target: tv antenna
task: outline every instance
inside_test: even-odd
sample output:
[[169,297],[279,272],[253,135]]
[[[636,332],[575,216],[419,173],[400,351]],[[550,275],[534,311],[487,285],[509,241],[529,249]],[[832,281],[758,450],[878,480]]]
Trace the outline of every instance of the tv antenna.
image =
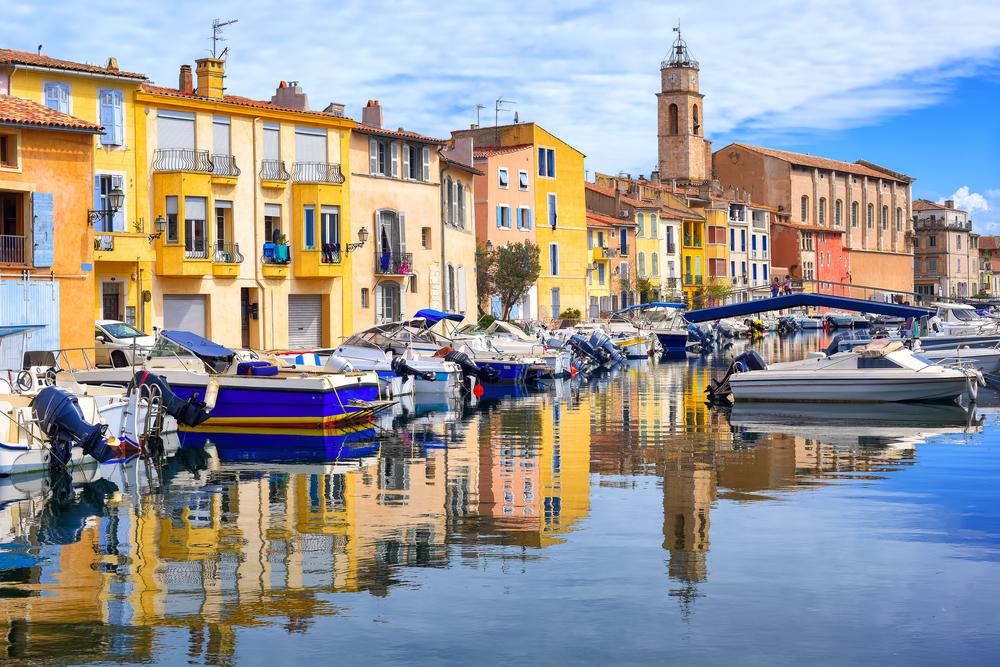
[[213,44],[212,49],[212,58],[220,58],[225,56],[228,51],[228,46],[220,54],[218,51],[218,42],[226,41],[222,34],[222,28],[229,25],[237,23],[238,19],[223,21],[217,18],[212,21],[213,34],[212,39]]
[[485,105],[480,104],[476,104],[475,109],[476,107],[477,121],[477,127],[481,125],[480,116],[480,114],[481,110],[486,108]]

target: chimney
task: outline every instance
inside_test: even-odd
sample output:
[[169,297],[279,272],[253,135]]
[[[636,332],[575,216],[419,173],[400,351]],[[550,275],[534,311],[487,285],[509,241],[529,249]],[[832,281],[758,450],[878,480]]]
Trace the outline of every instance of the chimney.
[[185,64],[180,66],[178,89],[183,94],[193,94],[193,85],[192,70],[190,65]]
[[196,61],[197,88],[196,92],[198,96],[221,100],[224,96],[224,61],[216,58],[201,58]]
[[948,199],[947,201],[946,199],[944,204],[947,209],[954,209],[954,200]]
[[468,166],[473,166],[473,137],[454,137],[451,147],[445,149],[443,153],[447,158]]
[[305,111],[309,109],[307,96],[297,80],[289,82],[281,81],[271,99],[271,103],[280,106],[301,111]]
[[113,56],[110,56],[107,62],[106,69],[114,71],[118,71],[119,69],[117,58]]
[[345,105],[342,103],[331,102],[323,111],[336,117],[344,117]]
[[363,108],[361,121],[363,125],[370,127],[382,129],[383,117],[382,109],[378,100],[368,100],[367,105]]

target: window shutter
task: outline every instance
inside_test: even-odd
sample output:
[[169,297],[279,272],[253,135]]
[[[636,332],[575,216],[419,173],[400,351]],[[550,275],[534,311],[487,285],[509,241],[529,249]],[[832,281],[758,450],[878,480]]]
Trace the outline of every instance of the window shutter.
[[545,149],[539,147],[538,152],[538,176],[545,176]]
[[100,123],[103,128],[103,133],[101,136],[101,142],[104,146],[113,144],[114,140],[113,136],[114,128],[113,108],[110,98],[111,91],[101,89],[98,94],[99,95],[100,113]]
[[554,149],[547,149],[547,163],[548,167],[547,172],[547,176],[551,178],[556,178],[555,157],[555,153]]
[[399,159],[398,154],[400,146],[399,142],[392,142],[389,144],[391,163],[391,177],[399,177]]
[[113,141],[114,145],[120,146],[124,144],[123,131],[123,93],[119,90],[115,90],[111,92],[113,127]]
[[398,214],[399,222],[399,253],[405,253],[406,251],[405,235],[406,229],[405,214],[401,212]]
[[447,264],[444,271],[445,282],[444,289],[444,307],[445,311],[453,309],[452,298],[451,298],[453,282],[453,270],[452,265]]
[[94,176],[93,195],[93,210],[98,211],[103,210],[102,191],[101,192],[102,184],[102,176],[98,174]]
[[459,216],[456,222],[458,226],[464,229],[465,227],[465,201],[466,189],[464,185],[458,183],[458,210]]
[[458,293],[458,309],[464,314],[466,307],[466,294],[467,290],[466,269],[464,265],[458,268],[457,275],[459,282],[457,293]]
[[53,194],[45,192],[34,192],[31,197],[33,218],[32,231],[32,237],[33,249],[32,253],[33,267],[52,267],[54,259],[54,217]]
[[429,147],[423,147],[422,152],[422,181],[429,181],[430,159],[430,151]]
[[[378,173],[378,142],[374,139],[369,139],[369,166],[370,174],[373,175]],[[375,312],[378,312],[377,307]]]
[[381,285],[376,285],[374,291],[375,322],[377,325],[383,322],[383,290]]
[[498,228],[502,227],[502,215],[501,206],[497,204],[496,211],[496,223]]
[[460,184],[456,181],[451,181],[452,197],[452,208],[451,215],[453,224],[457,224],[458,220],[459,201],[460,191]]
[[410,165],[410,148],[409,144],[404,143],[402,146],[403,170],[403,179],[409,179],[411,174]]
[[[125,208],[123,204],[123,207],[114,213],[112,220],[112,232],[125,232]],[[113,175],[111,181],[112,189],[118,188],[124,192],[124,178],[120,175]]]

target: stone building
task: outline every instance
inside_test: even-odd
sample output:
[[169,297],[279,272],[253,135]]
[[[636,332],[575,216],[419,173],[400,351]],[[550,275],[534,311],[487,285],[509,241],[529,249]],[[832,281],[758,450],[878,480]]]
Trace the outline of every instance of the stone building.
[[675,30],[677,35],[668,58],[661,62],[661,90],[658,94],[658,176],[664,180],[673,179],[686,182],[700,182],[711,178],[711,143],[704,138],[703,124],[703,96],[699,91],[699,64],[689,53],[678,26]]
[[980,265],[978,235],[972,233],[972,223],[966,211],[956,209],[953,200],[948,200],[942,205],[923,199],[913,201],[914,291],[928,297],[965,297],[975,295],[979,290],[979,269]]

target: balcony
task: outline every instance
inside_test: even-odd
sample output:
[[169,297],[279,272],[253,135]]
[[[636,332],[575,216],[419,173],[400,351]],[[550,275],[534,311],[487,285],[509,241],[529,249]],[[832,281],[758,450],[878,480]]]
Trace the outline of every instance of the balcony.
[[140,232],[129,233],[121,232],[114,233],[99,233],[94,236],[94,258],[96,262],[117,262],[153,261],[153,251],[147,234]]
[[603,247],[599,249],[600,257],[604,259],[613,259],[618,257],[622,254],[618,248]]
[[293,173],[292,180],[296,183],[319,183],[340,184],[344,183],[345,179],[342,173],[340,164],[336,164],[321,162],[295,162],[293,165]]
[[375,275],[386,275],[404,276],[412,274],[412,253],[384,252],[376,255],[375,260]]
[[344,275],[341,268],[342,258],[341,244],[332,244],[328,243],[323,245],[321,249],[305,249],[296,251],[293,261],[294,275],[299,278],[326,278]]
[[217,241],[214,245],[214,250],[212,258],[213,266],[213,275],[220,277],[236,277],[239,273],[239,266],[244,260],[244,256],[241,254],[238,243]]
[[185,259],[194,260],[207,260],[209,257],[209,253],[207,243],[203,240],[196,240],[191,243],[185,245],[185,251],[184,253]]
[[212,178],[213,182],[225,184],[236,184],[237,178],[241,175],[241,171],[237,165],[234,156],[222,154],[212,154],[211,161],[213,165]]
[[971,231],[972,227],[971,221],[962,222],[948,221],[942,218],[937,218],[933,216],[929,218],[915,220],[913,224],[914,230],[943,229],[949,229],[963,231]]
[[684,234],[684,246],[691,248],[702,248],[702,239],[698,236],[693,236],[689,234]]
[[767,227],[767,223],[765,217],[754,214],[752,220],[752,228],[756,230],[762,230],[766,231]]
[[16,264],[21,265],[25,263],[25,254],[26,240],[25,236],[19,235],[0,235],[0,264]]
[[212,161],[207,150],[181,149],[158,149],[154,152],[154,156],[152,168],[154,172],[185,172],[212,173],[214,169]]
[[288,276],[291,263],[290,247],[286,244],[264,243],[262,250],[262,273],[264,277],[271,278],[283,278]]
[[209,253],[206,241],[202,240],[190,245],[175,243],[161,243],[156,246],[156,274],[163,276],[188,277],[204,277],[212,274],[212,263],[209,258]]
[[285,166],[284,161],[278,160],[270,160],[266,159],[261,161],[261,168],[259,174],[262,187],[285,188],[291,177]]
[[699,274],[700,275],[685,274],[684,280],[684,284],[689,286],[694,285],[703,285],[703,276]]

